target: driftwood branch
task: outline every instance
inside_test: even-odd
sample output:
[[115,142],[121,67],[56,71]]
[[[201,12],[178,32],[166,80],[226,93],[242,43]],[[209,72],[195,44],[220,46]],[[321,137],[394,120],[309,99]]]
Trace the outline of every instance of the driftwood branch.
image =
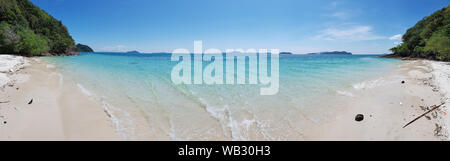
[[437,106],[435,105],[432,109],[416,118],[407,124],[402,128],[404,128],[408,126],[416,121],[421,118],[433,111],[437,109],[446,103],[442,103],[441,105]]
[[3,101],[1,102],[0,103],[9,103],[11,101]]

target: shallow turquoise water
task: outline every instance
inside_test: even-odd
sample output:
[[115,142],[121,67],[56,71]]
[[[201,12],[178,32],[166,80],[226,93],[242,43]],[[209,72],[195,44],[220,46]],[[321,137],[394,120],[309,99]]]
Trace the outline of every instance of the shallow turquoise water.
[[[118,108],[125,107],[138,108],[145,113],[150,128],[161,138],[168,137],[174,140],[203,140],[221,138],[227,138],[235,140],[292,140],[299,136],[306,125],[305,120],[317,123],[324,119],[318,114],[311,111],[333,111],[328,109],[335,103],[328,101],[340,91],[346,91],[354,85],[363,81],[375,78],[388,72],[399,64],[398,60],[377,58],[373,55],[336,56],[330,55],[281,55],[279,61],[279,70],[280,86],[278,94],[271,96],[263,96],[259,94],[260,85],[174,85],[171,80],[171,70],[178,63],[170,61],[170,54],[136,54],[114,53],[83,53],[79,56],[43,58],[56,66],[58,71],[66,78],[74,79],[80,86],[111,106]],[[117,127],[124,137],[132,137],[138,135],[134,129],[125,126],[131,126],[133,118],[125,118],[129,115],[117,116]]]

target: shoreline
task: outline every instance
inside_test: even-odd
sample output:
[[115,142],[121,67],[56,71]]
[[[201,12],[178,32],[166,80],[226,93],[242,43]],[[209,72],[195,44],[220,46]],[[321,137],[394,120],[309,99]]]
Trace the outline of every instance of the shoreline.
[[[405,128],[401,128],[413,119],[431,109],[433,105],[439,105],[446,97],[442,96],[440,88],[436,84],[435,80],[438,79],[433,73],[434,69],[431,66],[437,62],[421,60],[409,60],[404,62],[393,71],[380,78],[373,80],[369,80],[365,82],[368,87],[364,88],[357,88],[349,93],[354,97],[345,96],[341,96],[340,99],[349,99],[343,108],[332,121],[318,126],[312,130],[311,135],[305,140],[367,140],[412,141],[427,140],[431,141],[448,140],[448,131],[446,129],[447,122],[443,121],[448,118],[445,105],[437,110],[427,115]],[[363,114],[366,118],[360,122],[355,121],[356,114]],[[444,68],[450,69],[450,66]],[[400,83],[405,80],[405,83]]]
[[12,80],[8,85],[2,88],[0,96],[3,100],[8,102],[0,104],[0,120],[2,124],[0,126],[0,140],[101,140],[123,140],[115,132],[108,117],[102,109],[101,104],[90,100],[74,85],[66,80],[53,69],[48,67],[46,63],[38,58],[29,58],[21,57],[27,61],[29,65],[23,66],[20,70],[8,73],[8,77]]
[[[449,62],[448,62],[428,61],[430,62],[433,69],[433,71],[432,71],[435,81],[435,82],[439,89],[443,99],[442,102],[446,104],[441,108],[446,112],[446,115],[450,112],[449,110],[450,100],[450,62]],[[445,117],[443,121],[445,125],[444,130],[446,130],[448,136],[449,135],[450,135],[450,116],[449,116]],[[449,140],[450,138],[446,138]],[[449,136],[446,137],[450,137],[450,136]]]
[[[110,109],[114,107],[98,98],[90,97],[91,92],[80,84],[65,77],[56,71],[55,66],[37,58],[29,58],[21,57],[24,61],[13,68],[6,68],[6,76],[12,80],[2,88],[1,101],[5,101],[7,103],[0,103],[0,140],[169,140],[168,136],[161,138],[160,134],[149,127],[148,120],[141,110],[136,107],[125,107],[125,109]],[[450,118],[446,116],[449,99],[450,66],[446,63],[426,60],[406,60],[393,71],[376,80],[368,80],[357,85],[348,91],[337,91],[337,99],[343,99],[345,103],[336,112],[328,122],[318,124],[308,125],[301,134],[302,138],[287,138],[295,140],[448,140]],[[116,114],[117,110],[124,110],[130,113],[134,120],[132,127],[124,127],[133,129],[133,136],[125,137],[119,133],[119,128],[125,128],[118,122],[113,121],[121,114]],[[430,106],[440,104],[440,102],[447,102],[443,107],[421,119],[406,128],[402,128],[403,125],[425,112]],[[364,114],[366,119],[358,123],[354,119],[356,114]],[[29,105],[27,103],[33,98],[33,103]],[[226,141],[232,138],[221,138]]]

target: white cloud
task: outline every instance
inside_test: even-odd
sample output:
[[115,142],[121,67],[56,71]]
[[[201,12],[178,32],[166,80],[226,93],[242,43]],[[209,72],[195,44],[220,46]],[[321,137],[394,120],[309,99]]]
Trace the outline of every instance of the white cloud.
[[111,52],[123,52],[127,51],[127,49],[126,51],[127,47],[123,45],[118,45],[114,46],[108,46],[104,47],[101,49],[102,51]]
[[341,12],[336,12],[332,14],[331,13],[331,17],[333,17],[341,19],[346,19],[350,18],[351,15],[350,14],[346,12],[340,11]]
[[320,32],[321,33],[313,38],[313,39],[318,40],[326,40],[333,41],[337,40],[342,41],[361,41],[372,40],[383,39],[384,37],[376,35],[372,32],[372,27],[368,26],[353,26],[355,27],[350,27],[345,29],[329,28],[324,30]]
[[403,37],[402,36],[401,34],[396,34],[398,35],[395,35],[389,38],[391,40],[399,40]]

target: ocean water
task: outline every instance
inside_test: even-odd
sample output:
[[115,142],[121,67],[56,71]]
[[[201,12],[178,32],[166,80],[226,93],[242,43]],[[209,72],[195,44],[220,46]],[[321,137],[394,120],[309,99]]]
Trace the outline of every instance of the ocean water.
[[83,53],[79,56],[57,57],[43,58],[55,67],[66,78],[75,80],[81,91],[93,99],[101,101],[106,111],[110,112],[113,122],[118,133],[128,139],[135,139],[146,135],[139,133],[135,124],[139,124],[133,116],[129,109],[135,109],[142,112],[146,118],[146,124],[156,139],[187,140],[300,140],[310,127],[325,122],[344,104],[340,98],[345,97],[355,97],[351,90],[357,90],[377,83],[377,78],[387,73],[397,66],[400,62],[393,59],[378,58],[374,55],[355,55],[349,56],[327,55],[280,55],[279,62],[279,94],[268,96],[259,95],[260,85],[174,85],[171,80],[171,70],[178,62],[170,61],[170,54],[137,54],[115,53]]

